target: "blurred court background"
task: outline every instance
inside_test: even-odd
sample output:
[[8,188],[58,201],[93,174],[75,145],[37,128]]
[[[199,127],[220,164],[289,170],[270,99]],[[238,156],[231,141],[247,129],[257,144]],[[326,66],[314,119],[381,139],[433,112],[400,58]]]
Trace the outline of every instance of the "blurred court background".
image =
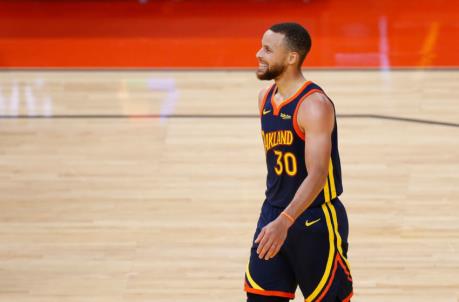
[[[244,301],[243,278],[256,221],[263,200],[266,170],[257,114],[257,93],[266,84],[255,79],[256,55],[263,32],[274,23],[296,20],[310,31],[314,45],[304,65],[305,76],[323,86],[337,107],[344,190],[342,197],[350,218],[350,261],[355,284],[354,302],[416,301],[459,302],[459,43],[459,1],[292,0],[206,1],[183,0],[48,1],[0,1],[0,302],[47,301],[195,301]],[[300,291],[294,301],[303,301]]]

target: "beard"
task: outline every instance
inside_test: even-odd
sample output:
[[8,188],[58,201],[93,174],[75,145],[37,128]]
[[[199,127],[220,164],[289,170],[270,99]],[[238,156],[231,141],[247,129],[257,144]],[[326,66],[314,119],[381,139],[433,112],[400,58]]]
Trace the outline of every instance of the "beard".
[[257,78],[261,80],[271,80],[276,78],[282,74],[285,69],[285,65],[268,65],[266,69],[262,69],[258,68],[256,72]]

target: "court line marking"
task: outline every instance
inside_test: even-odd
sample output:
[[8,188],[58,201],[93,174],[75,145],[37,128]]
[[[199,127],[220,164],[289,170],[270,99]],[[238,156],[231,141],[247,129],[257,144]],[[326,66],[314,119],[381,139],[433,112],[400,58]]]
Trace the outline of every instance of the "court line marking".
[[[219,118],[228,119],[234,118],[237,119],[244,119],[259,118],[259,115],[255,114],[127,114],[74,114],[70,115],[62,114],[56,114],[51,116],[43,115],[0,115],[0,119],[6,120],[19,119],[123,119],[127,118],[150,119],[165,119],[169,118],[174,119],[186,118],[207,119]],[[394,116],[371,114],[338,114],[336,118],[340,119],[353,118],[358,119],[362,118],[388,120],[424,124],[435,125],[459,128],[459,123],[455,123],[439,121]]]

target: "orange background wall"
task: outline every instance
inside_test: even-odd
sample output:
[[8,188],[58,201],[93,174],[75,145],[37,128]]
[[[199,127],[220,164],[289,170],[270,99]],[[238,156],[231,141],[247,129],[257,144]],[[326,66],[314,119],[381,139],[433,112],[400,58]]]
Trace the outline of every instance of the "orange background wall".
[[459,1],[438,0],[434,1],[370,0],[301,0],[197,1],[154,0],[143,4],[138,1],[0,1],[0,68],[29,67],[97,67],[203,68],[252,67],[256,65],[255,53],[259,47],[261,35],[273,23],[290,20],[302,23],[309,29],[313,39],[313,47],[304,67],[375,67],[379,68],[400,67],[459,67]]

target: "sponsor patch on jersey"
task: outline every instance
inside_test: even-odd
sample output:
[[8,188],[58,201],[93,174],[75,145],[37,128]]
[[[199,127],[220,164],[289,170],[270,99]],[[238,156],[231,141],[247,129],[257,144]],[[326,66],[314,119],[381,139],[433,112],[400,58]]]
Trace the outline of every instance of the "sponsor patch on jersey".
[[281,112],[280,117],[283,119],[291,119],[291,115],[286,114],[282,113]]

